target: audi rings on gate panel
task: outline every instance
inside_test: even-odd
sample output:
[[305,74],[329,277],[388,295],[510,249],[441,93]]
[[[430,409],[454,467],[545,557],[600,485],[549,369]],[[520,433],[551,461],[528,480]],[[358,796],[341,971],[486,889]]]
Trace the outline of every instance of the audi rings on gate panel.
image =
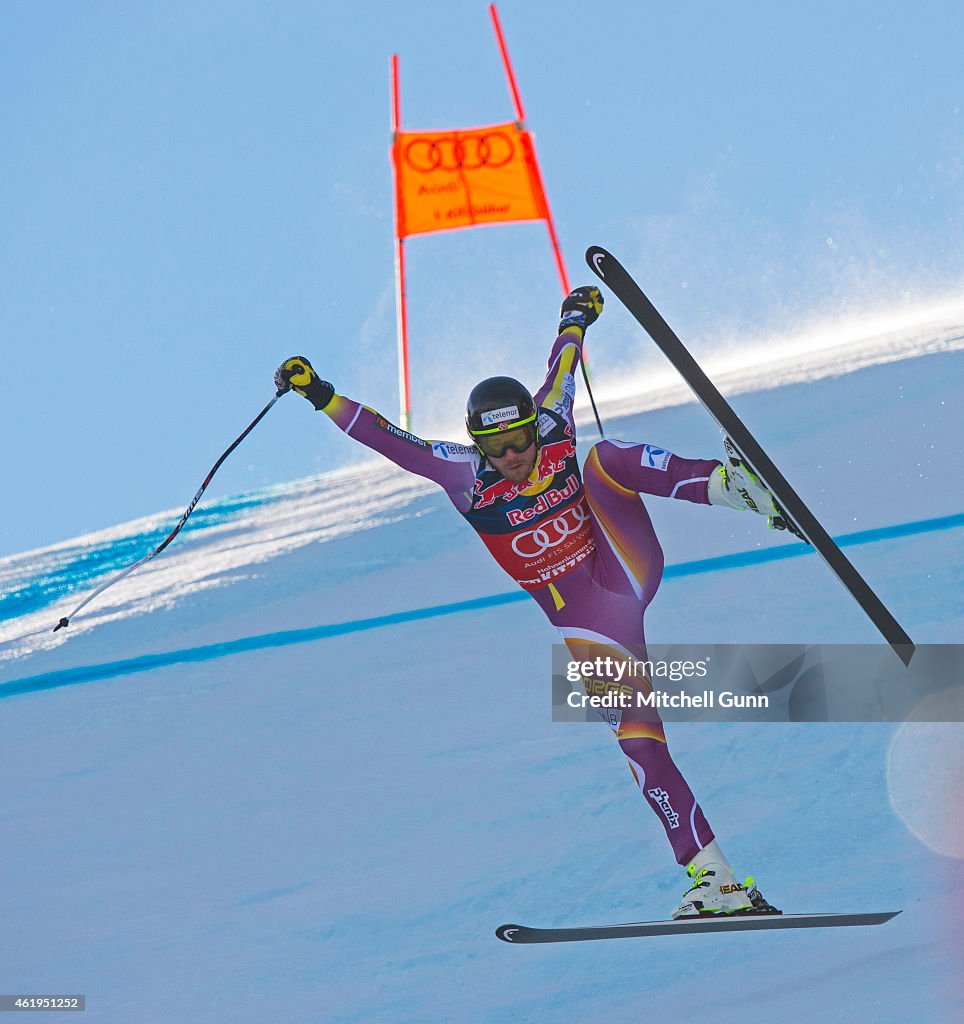
[[406,163],[414,170],[421,173],[430,173],[437,170],[454,172],[460,170],[476,170],[482,167],[497,168],[510,163],[515,153],[515,146],[511,138],[505,132],[498,131],[490,133],[470,134],[457,133],[439,138],[417,137],[408,142],[403,153]]

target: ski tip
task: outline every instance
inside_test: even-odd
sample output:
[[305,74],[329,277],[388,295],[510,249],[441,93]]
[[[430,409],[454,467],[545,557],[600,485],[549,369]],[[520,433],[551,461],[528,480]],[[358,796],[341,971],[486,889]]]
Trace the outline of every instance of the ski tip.
[[593,245],[588,248],[585,255],[586,261],[590,268],[602,279],[606,280],[606,265],[607,261],[612,259],[611,255],[603,247]]
[[514,924],[503,924],[498,927],[495,932],[496,936],[502,941],[510,943],[514,941],[514,935],[521,930],[521,926]]

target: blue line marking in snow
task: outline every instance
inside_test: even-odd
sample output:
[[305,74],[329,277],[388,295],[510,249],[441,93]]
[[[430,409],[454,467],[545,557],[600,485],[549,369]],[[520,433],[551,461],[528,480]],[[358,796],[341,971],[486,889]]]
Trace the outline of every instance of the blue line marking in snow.
[[[529,596],[522,590],[329,625],[258,635],[220,643],[166,652],[96,665],[81,666],[25,677],[0,686],[0,698],[8,697],[122,676],[178,664],[202,662],[236,654],[303,643],[416,621],[491,608],[526,600]],[[664,571],[664,578],[674,578],[745,567],[814,553],[812,548],[799,544],[744,552],[670,565]],[[851,533],[835,539],[841,548],[956,528],[964,526],[964,513]]]
[[[807,555],[815,553],[812,547],[797,544],[737,553],[672,565],[665,568],[663,578],[672,578],[728,569],[738,568]],[[964,525],[964,513],[855,532],[834,539],[840,549],[854,546],[955,528]]]
[[[178,519],[172,516],[170,521],[158,519],[158,525],[137,533],[100,542],[65,548],[34,577],[18,583],[15,590],[0,593],[0,618],[14,618],[43,609],[67,595],[93,586],[95,582],[128,566],[155,548],[169,535]],[[204,507],[197,507],[183,529],[180,537],[239,519],[247,510],[264,505],[267,501],[258,491],[215,501]]]
[[144,656],[108,663],[60,670],[20,679],[0,687],[0,698],[125,675],[181,663],[200,662],[240,653],[285,646],[375,629],[408,622],[488,608],[526,599],[528,595],[520,591],[437,606],[411,610],[341,623],[258,635],[220,643]]

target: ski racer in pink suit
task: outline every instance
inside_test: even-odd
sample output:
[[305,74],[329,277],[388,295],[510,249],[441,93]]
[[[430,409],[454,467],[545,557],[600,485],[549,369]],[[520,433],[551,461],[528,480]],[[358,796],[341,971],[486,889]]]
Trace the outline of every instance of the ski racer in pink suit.
[[[329,416],[341,430],[404,469],[438,483],[499,564],[536,601],[578,662],[645,658],[643,618],[662,577],[664,556],[640,494],[761,511],[774,508],[770,495],[741,462],[685,459],[655,445],[604,439],[590,448],[582,472],[577,462],[573,408],[575,377],[585,332],[601,313],[603,301],[598,288],[584,287],[574,290],[562,304],[560,330],[550,353],[547,376],[534,396],[513,378],[495,377],[479,383],[469,397],[466,421],[473,444],[424,440],[394,425],[373,410],[335,392],[331,384],[318,378],[305,357],[291,357],[278,369],[275,379],[279,392],[292,388]],[[669,752],[663,726],[654,708],[632,709],[604,713],[641,791],[665,831],[678,863],[686,867],[691,882],[673,917],[714,914],[775,912],[752,882],[739,883],[700,807]]]

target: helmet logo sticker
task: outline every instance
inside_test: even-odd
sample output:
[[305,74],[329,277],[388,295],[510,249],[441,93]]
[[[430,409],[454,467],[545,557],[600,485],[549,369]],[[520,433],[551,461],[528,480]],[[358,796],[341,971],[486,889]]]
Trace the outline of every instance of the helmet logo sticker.
[[512,405],[497,409],[481,412],[481,422],[484,427],[499,426],[520,419],[519,411],[516,405]]

